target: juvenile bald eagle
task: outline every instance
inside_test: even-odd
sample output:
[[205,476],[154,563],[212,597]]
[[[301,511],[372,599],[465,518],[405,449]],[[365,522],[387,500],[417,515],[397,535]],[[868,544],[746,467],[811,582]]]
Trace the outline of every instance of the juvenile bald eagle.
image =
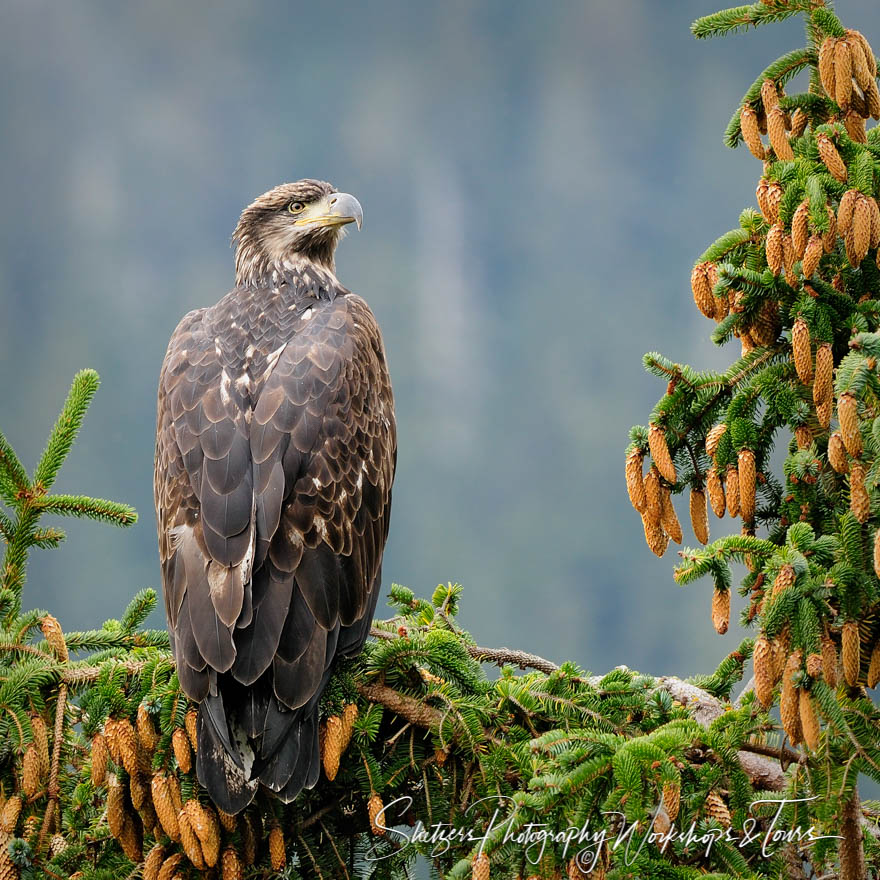
[[392,393],[379,326],[365,301],[341,285],[334,274],[334,252],[345,225],[362,221],[359,201],[323,182],[304,180],[267,191],[244,210],[234,232],[236,287],[213,306],[187,313],[172,335],[160,374],[154,489],[166,613],[181,687],[199,705],[197,777],[220,809],[236,814],[251,801],[260,783],[287,803],[318,780],[318,703],[336,658],[357,655],[366,639],[380,590],[382,553],[387,537],[396,454],[396,431]]

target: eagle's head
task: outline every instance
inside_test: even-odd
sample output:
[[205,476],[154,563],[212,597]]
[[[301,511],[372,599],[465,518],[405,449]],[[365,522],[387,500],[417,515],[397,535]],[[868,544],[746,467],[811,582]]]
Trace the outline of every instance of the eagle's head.
[[338,192],[327,182],[306,179],[291,183],[282,184],[261,195],[243,211],[233,235],[236,246],[236,276],[239,284],[258,282],[275,270],[284,271],[285,266],[301,258],[333,270],[335,248],[343,233],[343,227],[355,221],[360,229],[363,216],[361,205],[352,195]]

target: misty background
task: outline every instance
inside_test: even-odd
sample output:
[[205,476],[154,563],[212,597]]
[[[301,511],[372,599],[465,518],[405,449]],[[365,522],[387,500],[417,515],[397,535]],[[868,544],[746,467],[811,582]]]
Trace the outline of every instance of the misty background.
[[[717,8],[713,2],[509,2],[232,2],[0,0],[0,426],[31,468],[77,369],[95,367],[103,382],[57,487],[135,504],[141,520],[130,530],[65,520],[68,540],[59,551],[35,553],[29,570],[25,606],[49,608],[67,628],[87,628],[119,614],[137,588],[160,587],[152,493],[156,383],[168,339],[183,313],[216,302],[233,284],[230,235],[242,207],[276,183],[308,176],[329,180],[362,201],[366,224],[339,246],[339,280],[368,300],[383,327],[396,399],[400,453],[384,576],[428,597],[438,582],[459,581],[466,587],[460,620],[483,646],[509,645],[601,672],[621,663],[653,674],[707,672],[745,635],[736,623],[720,638],[709,623],[710,581],[681,589],[672,580],[676,546],[660,561],[649,552],[625,492],[623,469],[628,427],[644,422],[665,386],[642,370],[641,355],[652,348],[699,368],[722,368],[739,355],[738,345],[716,350],[707,339],[713,325],[695,310],[688,281],[694,259],[754,201],[760,162],[722,145],[722,131],[743,93],[770,60],[804,43],[799,18],[721,40],[697,43],[688,32],[690,21]],[[875,0],[838,0],[843,23],[880,42],[880,9]],[[710,519],[714,538],[740,527]],[[678,509],[691,545],[685,502]]]

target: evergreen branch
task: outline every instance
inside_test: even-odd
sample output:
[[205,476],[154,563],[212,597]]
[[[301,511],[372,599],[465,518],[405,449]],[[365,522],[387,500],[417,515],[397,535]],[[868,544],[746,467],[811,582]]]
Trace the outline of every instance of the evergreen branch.
[[8,543],[12,541],[15,529],[13,522],[3,511],[0,511],[0,536]]
[[117,502],[80,495],[53,494],[40,497],[34,501],[36,507],[42,512],[66,516],[85,517],[123,527],[130,526],[137,522],[137,513],[131,506]]
[[762,86],[765,80],[770,79],[780,88],[802,70],[808,66],[817,64],[818,59],[815,49],[805,47],[788,53],[777,60],[762,72],[745,94],[730,121],[725,132],[724,141],[728,147],[735,148],[740,142],[742,138],[740,115],[743,107],[747,104],[754,104],[760,100]]
[[61,466],[69,453],[90,403],[99,385],[98,374],[93,370],[86,369],[76,374],[69,393],[61,412],[50,434],[46,448],[34,472],[34,484],[40,486],[44,491],[49,489],[53,483]]
[[31,484],[25,469],[15,452],[3,433],[0,431],[0,495],[6,503],[12,506],[16,504],[19,498],[30,490]]
[[811,5],[810,0],[769,0],[769,2],[760,2],[724,10],[699,18],[691,24],[691,32],[697,39],[704,39],[739,31],[771,22],[780,21],[809,10]]

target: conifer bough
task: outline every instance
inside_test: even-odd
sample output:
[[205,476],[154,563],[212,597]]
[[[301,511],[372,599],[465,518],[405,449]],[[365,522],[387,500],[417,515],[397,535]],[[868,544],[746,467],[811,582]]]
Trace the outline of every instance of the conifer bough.
[[[650,457],[660,476],[660,492],[707,491],[715,516],[742,517],[743,531],[697,549],[684,548],[674,577],[684,585],[706,575],[713,580],[712,621],[718,632],[726,632],[733,561],[748,565],[738,593],[750,601],[741,621],[755,630],[753,690],[742,697],[770,731],[776,726],[765,713],[779,700],[783,734],[792,745],[804,744],[796,771],[786,774],[789,796],[807,798],[802,811],[822,834],[843,834],[842,843],[816,845],[806,854],[816,874],[854,880],[878,862],[877,834],[863,834],[860,822],[841,823],[841,816],[860,813],[856,779],[860,771],[880,781],[880,732],[878,713],[866,692],[880,681],[880,455],[880,205],[880,128],[865,125],[880,116],[876,58],[866,36],[845,26],[821,0],[769,0],[708,15],[692,26],[697,37],[714,36],[801,14],[806,19],[809,44],[770,63],[747,91],[725,135],[729,146],[743,142],[761,163],[756,193],[758,210],[744,209],[737,229],[720,237],[696,261],[690,282],[698,311],[718,324],[711,338],[720,345],[739,338],[741,355],[726,372],[698,372],[653,353],[644,358],[648,370],[667,381],[667,391],[650,415],[650,423],[664,425],[664,447],[643,427],[632,428],[627,457]],[[804,68],[811,73],[806,93],[788,95],[785,86]],[[659,555],[671,537],[661,516],[659,534],[650,534],[649,547]],[[787,454],[780,474],[772,473],[771,455],[780,445]],[[712,300],[731,304],[724,315],[707,307]]]

